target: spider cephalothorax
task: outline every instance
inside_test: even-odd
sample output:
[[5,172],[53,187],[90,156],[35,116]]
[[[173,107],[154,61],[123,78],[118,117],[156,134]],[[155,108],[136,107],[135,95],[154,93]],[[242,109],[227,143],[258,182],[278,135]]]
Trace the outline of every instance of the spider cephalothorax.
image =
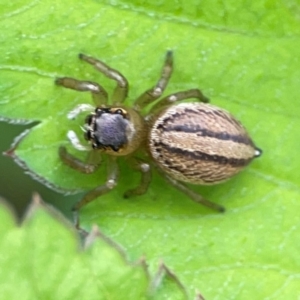
[[128,142],[131,138],[133,134],[133,129],[129,120],[126,110],[119,108],[96,108],[94,113],[88,115],[86,119],[86,123],[84,127],[86,129],[85,133],[85,137],[91,144],[94,149],[100,149],[105,150],[110,149],[116,152],[120,151]]

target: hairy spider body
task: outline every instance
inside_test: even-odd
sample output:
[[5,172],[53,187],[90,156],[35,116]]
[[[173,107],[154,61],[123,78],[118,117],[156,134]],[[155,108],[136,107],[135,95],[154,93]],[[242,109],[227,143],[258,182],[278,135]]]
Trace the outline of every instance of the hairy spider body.
[[[69,131],[68,136],[74,147],[79,150],[89,151],[90,155],[103,153],[108,154],[108,174],[106,183],[99,186],[89,192],[74,206],[75,220],[76,225],[79,229],[78,209],[109,191],[116,186],[118,178],[118,166],[115,159],[119,156],[129,156],[132,168],[141,172],[141,181],[139,186],[126,192],[124,197],[145,194],[151,181],[151,171],[150,164],[155,166],[168,182],[196,202],[200,203],[218,211],[224,211],[223,207],[207,200],[184,184],[183,182],[195,184],[216,184],[227,180],[248,165],[252,159],[261,155],[261,150],[256,147],[241,123],[226,111],[213,105],[207,104],[208,100],[199,89],[192,89],[175,93],[161,99],[152,106],[147,116],[142,117],[141,110],[151,104],[161,96],[169,81],[173,68],[173,57],[172,52],[168,51],[165,59],[160,78],[155,86],[141,94],[134,103],[133,107],[128,107],[122,104],[128,95],[128,82],[123,75],[95,58],[80,54],[79,58],[94,66],[98,70],[106,76],[116,81],[117,85],[112,96],[112,104],[108,104],[108,95],[104,88],[95,82],[77,80],[73,78],[65,77],[56,79],[56,84],[74,90],[91,92],[96,108],[88,104],[81,104],[74,108],[67,116],[71,119],[83,112],[89,112],[83,127],[85,139],[90,143],[90,147],[81,144],[74,131]],[[60,147],[59,152],[60,157],[64,163],[77,170],[86,173],[94,172],[98,168],[98,163],[92,164],[84,163],[68,153],[65,147]],[[135,156],[137,150],[141,150],[150,158],[149,162]],[[200,102],[184,103],[179,102],[191,98],[195,98]]]

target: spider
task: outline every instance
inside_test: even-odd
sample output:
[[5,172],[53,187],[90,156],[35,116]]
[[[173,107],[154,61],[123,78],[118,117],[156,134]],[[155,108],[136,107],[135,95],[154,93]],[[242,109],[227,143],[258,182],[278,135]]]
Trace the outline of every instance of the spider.
[[[59,149],[59,155],[62,161],[74,169],[84,173],[93,173],[99,166],[102,153],[107,154],[108,164],[108,175],[105,183],[100,185],[87,193],[73,208],[75,224],[79,229],[79,222],[78,211],[85,205],[97,198],[106,194],[117,185],[119,174],[117,159],[121,156],[128,156],[131,167],[141,173],[141,180],[138,186],[125,192],[124,198],[145,194],[151,181],[151,167],[155,167],[167,182],[193,200],[219,212],[224,212],[224,207],[210,201],[193,191],[186,183],[199,184],[216,184],[224,181],[240,171],[254,158],[260,156],[261,150],[255,146],[245,129],[230,113],[218,107],[208,104],[209,100],[199,89],[191,89],[174,93],[158,100],[162,95],[170,79],[173,69],[173,51],[167,51],[159,80],[154,87],[147,90],[136,99],[131,108],[123,104],[127,96],[129,87],[127,79],[118,71],[110,67],[100,60],[83,54],[79,54],[80,59],[90,64],[107,77],[117,82],[109,104],[107,91],[96,82],[78,80],[70,77],[56,78],[55,83],[60,86],[82,92],[87,91],[91,93],[95,106],[88,104],[81,104],[75,107],[67,116],[71,119],[83,112],[89,112],[83,127],[85,139],[89,142],[90,146],[82,145],[74,131],[68,131],[68,137],[75,149],[89,151],[90,163],[84,162],[71,155],[62,145]],[[197,99],[197,102],[187,103],[181,101],[192,98]],[[147,115],[143,116],[141,111],[150,106]],[[144,154],[142,159],[136,154],[141,152]]]

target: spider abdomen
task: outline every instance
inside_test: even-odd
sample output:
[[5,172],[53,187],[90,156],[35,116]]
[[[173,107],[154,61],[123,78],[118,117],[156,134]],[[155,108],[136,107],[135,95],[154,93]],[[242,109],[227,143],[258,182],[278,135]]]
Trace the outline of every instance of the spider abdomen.
[[196,184],[216,184],[226,180],[233,176],[250,163],[252,159],[260,155],[261,151],[256,147],[241,123],[234,118],[231,114],[224,110],[212,105],[203,103],[183,103],[168,107],[160,111],[155,117],[148,136],[149,150],[156,164],[165,172],[175,179],[186,182]]

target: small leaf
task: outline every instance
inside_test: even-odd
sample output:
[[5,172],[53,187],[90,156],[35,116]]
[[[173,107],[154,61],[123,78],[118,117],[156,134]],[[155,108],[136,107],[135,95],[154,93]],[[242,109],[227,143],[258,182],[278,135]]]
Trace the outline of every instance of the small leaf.
[[[19,299],[21,294],[23,299],[119,299],[120,295],[127,299],[146,299],[150,282],[146,271],[141,263],[134,265],[127,262],[125,258],[112,243],[108,243],[106,238],[95,229],[92,234],[93,242],[85,252],[81,248],[74,230],[62,224],[62,219],[66,223],[53,209],[46,209],[36,196],[22,227],[15,226],[0,231],[0,251],[1,263],[0,278],[1,298],[6,299]],[[0,214],[11,223],[12,216],[2,203],[0,209]],[[180,292],[177,286],[172,292],[177,296]],[[153,299],[158,299],[155,291]],[[169,298],[170,293],[165,295]]]

